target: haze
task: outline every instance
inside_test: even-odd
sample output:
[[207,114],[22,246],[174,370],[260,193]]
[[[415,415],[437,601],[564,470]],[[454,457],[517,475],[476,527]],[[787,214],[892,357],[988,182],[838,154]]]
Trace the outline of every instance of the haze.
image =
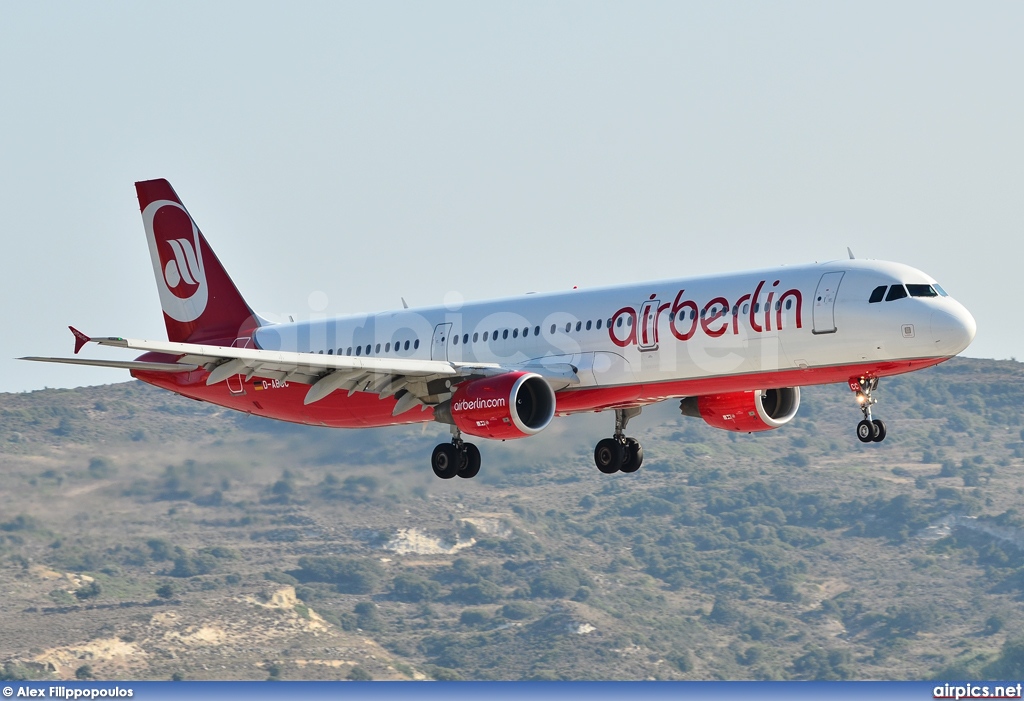
[[7,3],[0,10],[0,213],[3,223],[1,392],[128,380],[126,371],[28,364],[13,357],[71,354],[70,323],[90,334],[164,339],[164,328],[132,182],[162,176],[171,181],[252,307],[271,318],[379,310],[461,297],[470,299],[841,258],[849,245],[858,257],[897,260],[929,272],[976,316],[979,332],[967,355],[1001,359],[1024,354],[1024,332],[1015,289],[1024,252],[1024,93],[1022,89],[1024,5],[1017,3],[413,3],[112,3]]

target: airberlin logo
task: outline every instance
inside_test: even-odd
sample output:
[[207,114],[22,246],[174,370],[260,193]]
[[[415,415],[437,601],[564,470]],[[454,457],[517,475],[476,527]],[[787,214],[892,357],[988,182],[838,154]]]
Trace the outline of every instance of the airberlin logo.
[[179,239],[168,239],[166,242],[173,252],[174,259],[167,262],[163,272],[165,281],[174,295],[185,300],[192,296],[199,285],[198,279],[202,279],[202,272],[199,267],[197,254],[191,243],[185,238]]
[[661,303],[654,294],[638,308],[625,307],[615,312],[610,321],[608,332],[611,341],[621,348],[636,344],[641,350],[657,350],[659,341],[659,330],[664,326],[667,315],[669,332],[678,340],[684,342],[694,337],[699,328],[709,338],[717,338],[727,334],[740,335],[741,324],[745,332],[761,333],[781,330],[790,313],[794,313],[796,328],[802,328],[802,295],[798,289],[790,289],[779,293],[780,280],[776,280],[768,286],[767,295],[763,295],[767,280],[761,280],[752,293],[742,295],[733,302],[722,296],[714,297],[701,306],[696,301],[685,298],[685,289],[680,289],[671,303]]
[[166,315],[179,322],[193,322],[201,316],[207,305],[209,293],[202,257],[199,230],[181,204],[170,200],[158,200],[148,205],[142,213],[144,225],[154,266],[162,308]]
[[452,404],[452,411],[459,412],[492,408],[501,408],[506,406],[506,399],[502,397],[501,398],[487,399],[475,398],[477,399],[462,399]]

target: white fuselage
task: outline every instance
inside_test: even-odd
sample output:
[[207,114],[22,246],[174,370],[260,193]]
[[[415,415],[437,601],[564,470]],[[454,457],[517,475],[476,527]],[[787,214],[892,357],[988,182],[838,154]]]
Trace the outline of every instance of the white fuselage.
[[263,326],[255,334],[256,344],[263,349],[380,357],[413,358],[528,366],[567,364],[578,370],[579,383],[572,389],[658,383],[735,375],[762,374],[888,361],[952,357],[965,348],[974,336],[975,322],[967,310],[950,296],[910,296],[871,304],[868,297],[879,285],[935,285],[935,280],[910,266],[880,261],[844,260],[835,262],[555,293],[532,294],[453,307],[433,307]]

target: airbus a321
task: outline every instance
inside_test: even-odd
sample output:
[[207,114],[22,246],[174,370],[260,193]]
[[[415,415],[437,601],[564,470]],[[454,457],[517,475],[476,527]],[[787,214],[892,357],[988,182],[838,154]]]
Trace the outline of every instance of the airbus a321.
[[879,379],[936,365],[965,350],[977,332],[972,315],[928,275],[904,264],[856,259],[719,275],[520,296],[466,304],[349,315],[329,319],[272,323],[252,312],[168,181],[160,179],[135,183],[168,336],[166,341],[113,337],[91,338],[73,328],[76,355],[87,342],[145,352],[138,359],[122,361],[34,357],[25,359],[128,369],[134,378],[185,396],[260,416],[311,425],[352,428],[434,421],[450,426],[452,438],[434,448],[430,465],[438,478],[473,478],[480,469],[480,451],[464,437],[506,440],[536,436],[557,416],[610,410],[614,415],[613,435],[597,442],[593,458],[601,473],[635,472],[644,460],[641,444],[626,434],[627,423],[647,405],[676,398],[682,413],[727,431],[754,432],[777,429],[793,419],[799,409],[801,385],[848,383],[863,414],[855,433],[862,442],[881,442],[887,426],[871,414]]

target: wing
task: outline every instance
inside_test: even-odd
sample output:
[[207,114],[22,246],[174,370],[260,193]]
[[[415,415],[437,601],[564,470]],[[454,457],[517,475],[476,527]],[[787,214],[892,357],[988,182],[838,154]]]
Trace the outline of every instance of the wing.
[[580,382],[575,368],[566,364],[558,365],[526,364],[507,366],[495,363],[471,363],[403,358],[359,357],[232,347],[165,341],[153,341],[115,337],[89,338],[74,329],[77,349],[87,342],[178,357],[174,362],[117,361],[34,357],[21,358],[27,360],[101,366],[160,372],[182,372],[202,368],[209,372],[206,385],[214,385],[240,373],[249,379],[255,376],[310,385],[303,403],[312,404],[338,391],[375,393],[382,399],[393,396],[399,397],[393,414],[398,415],[418,405],[433,406],[450,397],[454,386],[469,379],[499,374],[513,370],[527,370],[542,375],[555,391]]

